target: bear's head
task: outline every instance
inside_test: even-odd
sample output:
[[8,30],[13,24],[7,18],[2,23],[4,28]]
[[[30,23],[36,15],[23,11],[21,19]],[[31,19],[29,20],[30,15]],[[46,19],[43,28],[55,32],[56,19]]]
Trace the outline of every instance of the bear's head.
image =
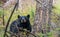
[[29,21],[30,15],[24,16],[22,16],[18,15],[18,18],[19,22],[23,24],[24,23],[30,22]]

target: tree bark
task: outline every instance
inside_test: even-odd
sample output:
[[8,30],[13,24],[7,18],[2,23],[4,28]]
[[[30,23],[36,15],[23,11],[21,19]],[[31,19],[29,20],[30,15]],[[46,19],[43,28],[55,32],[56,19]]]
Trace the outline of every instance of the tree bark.
[[[35,22],[33,27],[33,31],[34,33],[38,33],[43,32],[43,34],[46,34],[47,30],[47,25],[50,26],[51,25],[50,21],[51,22],[50,20],[51,16],[50,18],[52,7],[52,0],[35,0],[37,1],[36,5],[36,9],[35,18]],[[50,28],[48,28],[49,30],[50,32]],[[48,36],[43,36],[46,37]]]
[[49,0],[48,7],[48,17],[49,15],[48,20],[48,32],[50,32],[51,28],[51,16],[52,10],[53,0]]

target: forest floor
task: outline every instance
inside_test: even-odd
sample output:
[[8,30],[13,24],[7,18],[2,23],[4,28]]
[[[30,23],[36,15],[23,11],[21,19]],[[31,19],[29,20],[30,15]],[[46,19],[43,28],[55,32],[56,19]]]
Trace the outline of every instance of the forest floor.
[[[57,1],[56,4],[53,5],[57,8],[55,8],[53,10],[56,14],[60,16],[60,0],[55,0]],[[5,26],[0,25],[0,37],[3,37]]]

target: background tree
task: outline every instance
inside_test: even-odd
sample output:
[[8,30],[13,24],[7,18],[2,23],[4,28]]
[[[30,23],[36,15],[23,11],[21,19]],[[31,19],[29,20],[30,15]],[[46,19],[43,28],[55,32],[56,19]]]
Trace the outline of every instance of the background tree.
[[[36,11],[35,16],[35,20],[33,28],[33,32],[36,33],[44,32],[42,33],[44,34],[48,33],[47,32],[47,26],[49,30],[48,31],[49,33],[50,31],[51,20],[50,22],[51,18],[51,16],[50,18],[51,14],[52,6],[53,0],[35,0],[37,1],[36,6]],[[46,36],[45,35],[45,37],[46,37]]]

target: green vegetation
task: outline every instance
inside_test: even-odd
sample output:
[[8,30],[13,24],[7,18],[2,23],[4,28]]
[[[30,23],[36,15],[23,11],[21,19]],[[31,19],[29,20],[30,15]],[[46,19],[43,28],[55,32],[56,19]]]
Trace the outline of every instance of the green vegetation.
[[[17,15],[22,15],[20,16],[24,15],[27,16],[25,15],[30,14],[31,18],[30,16],[30,21],[33,26],[34,18],[35,14],[34,16],[35,12],[35,7],[28,7],[30,8],[26,8],[28,9],[23,11],[23,12],[19,10],[14,12],[14,13],[11,19],[10,23],[15,20],[17,19]],[[52,11],[53,11],[52,14],[51,18],[53,19],[51,21],[55,23],[57,23],[55,24],[59,26],[60,24],[59,20],[60,22],[59,18],[60,20],[59,16],[60,18],[60,3],[55,5],[54,6],[54,7]],[[60,28],[56,28],[56,29],[50,32],[45,34],[39,33],[38,35],[41,37],[44,35],[47,35],[49,37],[54,37],[54,33],[57,33],[55,32],[60,30]],[[4,16],[5,22],[6,24],[8,20],[11,13],[12,9],[7,9],[9,10],[4,10],[5,18]],[[5,27],[1,25],[0,26],[0,37],[3,37]],[[3,9],[0,9],[0,17],[2,17],[3,13]],[[8,27],[8,29],[9,29],[9,28]]]
[[0,7],[0,17],[2,17],[3,13],[3,11]]

